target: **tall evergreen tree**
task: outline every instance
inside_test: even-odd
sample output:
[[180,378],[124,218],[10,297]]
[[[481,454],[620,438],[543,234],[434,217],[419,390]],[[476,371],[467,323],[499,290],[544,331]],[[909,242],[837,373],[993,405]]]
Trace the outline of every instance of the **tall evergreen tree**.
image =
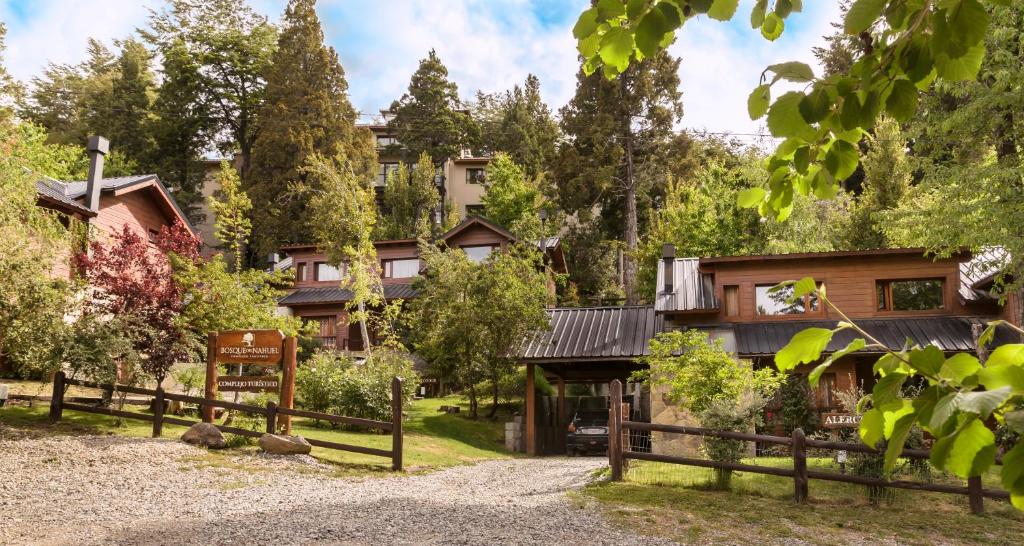
[[434,166],[429,154],[422,153],[417,163],[412,168],[401,162],[398,169],[389,173],[383,193],[383,212],[381,220],[377,226],[378,230],[377,237],[383,239],[426,238],[431,235],[435,212],[440,204],[440,196],[434,181]]
[[647,167],[663,164],[663,151],[672,138],[673,123],[683,114],[678,74],[679,60],[663,52],[631,66],[614,81],[609,81],[600,74],[586,76],[582,68],[578,74],[576,95],[560,112],[562,128],[568,139],[560,148],[555,168],[559,205],[568,212],[578,212],[600,205],[601,219],[607,233],[624,242],[626,253],[623,270],[623,282],[627,303],[637,303],[640,296],[635,258],[640,228],[653,197],[662,191],[666,179]]
[[413,74],[407,92],[399,99],[393,102],[390,108],[393,116],[389,123],[404,151],[412,159],[425,152],[430,155],[435,164],[439,164],[448,158],[456,156],[465,148],[474,146],[479,138],[479,130],[468,111],[459,99],[457,85],[448,79],[448,71],[433,48]]
[[283,27],[272,63],[266,75],[267,85],[264,104],[260,112],[260,131],[255,143],[252,170],[246,179],[248,192],[254,204],[254,238],[258,251],[264,253],[274,251],[281,243],[310,242],[313,234],[306,210],[307,198],[292,191],[290,186],[312,184],[316,179],[308,180],[303,169],[311,156],[318,155],[329,158],[341,155],[350,164],[358,165],[356,175],[371,179],[376,159],[369,132],[355,127],[356,114],[347,97],[347,83],[335,49],[324,45],[322,28],[315,11],[315,0],[290,0],[285,12]]
[[87,113],[89,131],[110,138],[112,149],[120,152],[146,172],[152,171],[152,161],[157,155],[151,133],[151,105],[155,88],[154,75],[151,69],[151,55],[138,40],[127,39],[118,43],[120,50],[110,87],[109,100],[99,105]]
[[209,135],[215,138],[222,153],[231,154],[237,151],[241,154],[241,170],[244,178],[250,166],[253,147],[258,128],[256,118],[263,101],[264,77],[276,44],[277,30],[243,0],[169,0],[167,10],[151,13],[150,28],[141,31],[142,36],[162,56],[180,56],[183,48],[193,63],[176,62],[162,67],[163,81],[179,87],[195,85],[199,92],[194,98],[202,104],[183,111],[160,111],[165,116],[207,115],[212,126]]
[[912,179],[911,165],[906,152],[906,142],[898,123],[890,118],[884,118],[875,126],[875,134],[868,144],[869,148],[862,160],[864,175],[863,189],[853,209],[848,238],[848,246],[861,249],[882,248],[892,246],[882,229],[880,213],[897,208],[906,197],[910,188]]
[[540,96],[540,81],[535,75],[529,73],[523,86],[516,85],[512,90],[500,95],[479,95],[484,115],[477,115],[481,128],[481,150],[488,153],[503,152],[509,155],[513,161],[521,166],[529,177],[536,177],[542,173],[555,153],[560,130],[548,107]]

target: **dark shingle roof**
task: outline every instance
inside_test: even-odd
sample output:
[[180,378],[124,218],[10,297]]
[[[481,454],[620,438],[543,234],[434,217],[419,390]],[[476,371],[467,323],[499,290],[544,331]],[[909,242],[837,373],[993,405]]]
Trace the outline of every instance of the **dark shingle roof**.
[[[105,191],[115,191],[135,184],[149,181],[157,178],[156,174],[145,174],[120,177],[102,178],[102,189]],[[71,198],[75,199],[85,196],[87,185],[87,181],[72,181],[64,183],[66,187],[66,194]]]
[[[350,290],[338,287],[321,287],[316,288],[298,288],[290,294],[279,300],[279,304],[288,306],[293,305],[339,303],[344,303],[352,300],[353,295]],[[389,299],[409,299],[417,296],[417,291],[409,284],[384,284],[384,298]]]
[[618,360],[628,360],[648,354],[648,342],[660,329],[660,321],[651,306],[636,307],[557,308],[548,310],[550,329],[537,335],[525,344],[520,352],[520,361]]
[[37,193],[43,197],[56,202],[71,210],[88,214],[94,213],[84,205],[66,193],[66,184],[57,181],[49,180],[42,180],[36,182]]
[[659,260],[657,276],[657,293],[655,301],[655,310],[659,312],[715,310],[719,309],[719,302],[715,297],[712,277],[699,271],[699,258],[683,258],[673,260],[673,292],[664,292],[665,260]]
[[960,280],[959,295],[963,300],[968,301],[990,300],[993,296],[982,286],[991,281],[1008,263],[1009,259],[1004,248],[1000,247],[993,247],[980,252],[974,253],[971,260],[960,263]]
[[[933,344],[946,352],[975,351],[971,328],[973,324],[987,324],[987,319],[972,317],[929,317],[923,318],[860,319],[854,322],[889,348],[900,349],[908,339],[920,346]],[[809,327],[836,328],[837,321],[773,321],[756,323],[741,323],[733,325],[737,347],[737,354],[745,356],[773,355],[785,346],[796,333]],[[854,331],[847,329],[835,334],[825,352],[834,352],[844,347],[853,339],[860,336]],[[1018,338],[1009,327],[999,326],[996,331],[994,345],[1016,342]]]

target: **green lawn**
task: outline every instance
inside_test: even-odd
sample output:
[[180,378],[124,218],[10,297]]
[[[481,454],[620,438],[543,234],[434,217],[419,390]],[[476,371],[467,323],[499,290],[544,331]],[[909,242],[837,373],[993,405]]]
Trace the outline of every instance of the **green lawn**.
[[[458,397],[416,400],[408,410],[404,426],[404,464],[407,470],[414,471],[438,468],[490,459],[514,457],[516,454],[505,451],[503,444],[504,422],[510,418],[507,412],[500,412],[497,420],[489,421],[485,419],[473,420],[467,417],[465,411],[468,406]],[[48,403],[31,407],[11,405],[0,409],[0,422],[13,427],[49,434],[71,434],[94,433],[146,437],[151,435],[151,424],[145,421],[124,419],[119,425],[116,418],[96,414],[65,410],[61,423],[50,425],[47,421]],[[318,427],[310,420],[294,419],[293,434],[337,442],[386,449],[391,447],[391,435],[335,430],[324,424]],[[340,469],[363,472],[387,472],[390,467],[390,459],[315,447],[312,454],[323,461],[338,464]],[[163,437],[175,437],[183,433],[186,427],[165,425]],[[437,412],[441,405],[461,405],[464,413],[450,414]],[[130,411],[142,411],[136,407],[125,407]]]
[[[713,473],[708,469],[632,460],[625,481],[617,483],[603,482],[584,489],[578,497],[580,502],[597,504],[613,522],[668,537],[684,543],[705,542],[745,543],[754,540],[769,543],[798,538],[816,544],[896,542],[902,544],[1019,544],[1024,536],[1024,516],[1005,502],[985,499],[986,515],[971,516],[965,496],[902,490],[894,490],[890,500],[871,506],[863,486],[811,479],[809,504],[799,505],[793,502],[793,479],[752,473],[734,473],[732,491],[715,491],[708,488]],[[763,465],[790,465],[789,459],[759,459],[744,462]],[[809,459],[809,467],[833,470],[831,460]],[[946,476],[933,476],[934,481],[956,483]]]

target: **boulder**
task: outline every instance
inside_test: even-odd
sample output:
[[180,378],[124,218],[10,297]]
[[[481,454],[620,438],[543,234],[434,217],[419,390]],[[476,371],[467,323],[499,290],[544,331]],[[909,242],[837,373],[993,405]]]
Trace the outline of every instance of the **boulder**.
[[208,423],[197,423],[193,425],[182,435],[181,440],[186,443],[217,449],[226,447],[226,441],[222,433],[215,425]]
[[309,454],[312,446],[301,436],[294,436],[270,434],[268,433],[261,436],[259,440],[259,445],[262,450],[268,453],[275,454]]

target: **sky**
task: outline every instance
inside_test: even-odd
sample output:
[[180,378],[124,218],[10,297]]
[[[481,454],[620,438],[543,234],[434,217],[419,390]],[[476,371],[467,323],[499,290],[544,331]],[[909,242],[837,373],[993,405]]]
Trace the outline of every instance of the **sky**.
[[[572,97],[578,64],[571,28],[588,0],[319,0],[317,7],[327,43],[337,50],[347,75],[352,103],[368,116],[386,107],[405,91],[412,71],[431,48],[436,49],[464,99],[472,99],[476,91],[494,92],[506,90],[532,73],[539,76],[543,97],[555,112]],[[746,99],[766,66],[775,62],[799,60],[818,68],[810,49],[824,43],[822,36],[831,33],[830,22],[838,18],[838,1],[816,0],[804,3],[804,12],[791,15],[782,38],[770,43],[749,27],[749,13],[754,0],[742,0],[736,18],[727,24],[705,18],[687,22],[670,52],[682,58],[680,72],[684,109],[681,128],[719,133],[759,133],[764,123],[751,121],[746,113]],[[48,62],[75,63],[84,59],[87,37],[94,37],[109,45],[146,25],[149,10],[162,8],[161,0],[0,0],[0,18],[9,28],[4,62],[14,76],[26,82],[41,72]],[[286,0],[246,0],[255,9],[276,23],[283,11]]]

